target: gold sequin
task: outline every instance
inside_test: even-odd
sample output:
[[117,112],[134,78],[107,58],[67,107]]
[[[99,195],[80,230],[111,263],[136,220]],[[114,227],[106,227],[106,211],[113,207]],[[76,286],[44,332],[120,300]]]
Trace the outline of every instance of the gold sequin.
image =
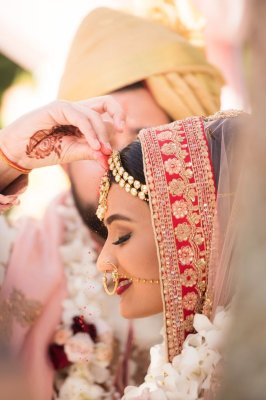
[[186,287],[191,287],[196,285],[197,281],[197,273],[194,269],[190,268],[187,268],[180,276],[180,280],[182,285]]
[[187,316],[184,322],[184,329],[188,332],[193,332],[194,329],[193,324],[194,316],[193,314],[188,316]]
[[171,130],[167,130],[165,131],[164,131],[158,134],[157,137],[159,141],[171,140],[173,137],[173,132]]
[[194,253],[191,247],[189,246],[182,246],[178,251],[178,256],[179,260],[182,265],[187,265],[191,264],[194,258]]
[[164,162],[164,163],[166,171],[170,174],[179,174],[179,171],[180,173],[182,167],[182,163],[179,159],[175,158],[171,158]]
[[185,184],[183,180],[179,179],[174,179],[170,182],[169,187],[169,189],[170,193],[174,196],[179,196],[183,194],[185,188]]
[[166,143],[162,146],[161,151],[163,154],[168,155],[172,155],[176,153],[178,149],[177,145],[175,143],[169,142],[171,143]]
[[198,295],[194,292],[188,292],[183,298],[183,305],[186,310],[194,311],[197,305],[198,301]]
[[188,203],[183,200],[177,200],[172,204],[172,208],[174,216],[178,219],[180,218],[184,218],[188,213]]
[[187,223],[182,223],[184,224],[179,224],[175,229],[175,234],[179,242],[184,241],[188,240],[188,239],[190,235],[192,230],[191,226]]

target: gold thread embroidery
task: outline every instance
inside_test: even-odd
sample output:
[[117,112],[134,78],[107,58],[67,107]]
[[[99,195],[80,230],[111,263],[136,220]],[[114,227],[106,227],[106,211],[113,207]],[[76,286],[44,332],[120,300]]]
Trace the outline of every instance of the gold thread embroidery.
[[164,131],[158,134],[157,137],[159,141],[172,140],[173,136],[173,132],[171,130],[167,130],[165,131]]
[[182,265],[189,265],[193,262],[194,258],[194,253],[191,247],[189,246],[182,246],[178,251],[178,256],[179,260]]
[[183,200],[177,200],[172,204],[172,208],[174,216],[178,219],[180,218],[184,218],[188,213],[188,207],[187,203]]
[[194,292],[188,292],[183,298],[183,305],[186,310],[193,311],[195,310],[198,302],[198,295]]
[[220,111],[219,111],[214,114],[207,117],[203,117],[204,121],[209,122],[209,121],[213,121],[219,119],[223,119],[231,117],[236,117],[244,113],[244,111],[235,109],[228,109],[230,110]]
[[166,143],[162,146],[161,151],[163,154],[168,155],[172,155],[176,153],[178,149],[177,145],[176,144],[171,142],[172,143]]
[[[215,190],[207,143],[204,132],[203,121],[201,117],[193,117],[164,126],[150,129],[140,132],[139,136],[142,146],[146,180],[148,185],[153,222],[157,243],[158,253],[160,257],[160,269],[164,306],[166,337],[166,343],[168,350],[168,356],[170,361],[179,353],[186,335],[188,322],[185,322],[188,316],[184,310],[183,299],[188,287],[192,287],[198,297],[197,310],[201,312],[206,286],[207,270],[215,202]],[[188,260],[193,268],[189,268],[189,264],[182,265],[178,251],[187,246],[179,246],[173,227],[178,226],[178,218],[185,218],[183,222],[187,222],[191,227],[191,234],[188,240],[191,249]],[[169,179],[164,163],[172,154],[181,161],[182,166],[178,179]],[[194,276],[194,285],[186,286],[190,281],[189,273]],[[159,141],[170,140],[170,142],[159,144]],[[176,200],[170,196],[180,196]],[[190,318],[193,319],[194,312]],[[202,218],[197,218],[197,214]]]
[[26,299],[25,295],[19,290],[14,287],[12,291],[8,298],[0,302],[0,340],[7,343],[11,339],[12,333],[12,326],[15,320],[23,327],[26,327],[33,324],[37,319],[41,313],[42,307],[41,303],[35,300]]
[[170,193],[174,196],[179,196],[183,194],[185,187],[185,182],[180,179],[174,179],[170,182],[169,187],[169,189]]
[[187,316],[184,322],[184,329],[188,332],[193,332],[194,329],[193,324],[194,315],[193,314],[188,316]]
[[166,171],[170,174],[179,174],[181,170],[182,166],[182,162],[178,159],[176,158],[171,158],[164,162],[164,163]]
[[22,327],[33,324],[38,317],[39,317],[40,313],[42,307],[40,302],[33,300],[26,299],[25,295],[20,291],[14,288],[11,294],[9,302],[10,307],[12,311],[12,314],[14,317]]
[[184,224],[178,224],[178,225],[175,229],[175,234],[178,240],[178,241],[182,242],[183,241],[187,241],[192,231],[192,227],[187,223],[182,223]]
[[192,268],[187,268],[180,276],[180,280],[182,285],[186,287],[191,287],[196,285],[197,281],[197,272]]

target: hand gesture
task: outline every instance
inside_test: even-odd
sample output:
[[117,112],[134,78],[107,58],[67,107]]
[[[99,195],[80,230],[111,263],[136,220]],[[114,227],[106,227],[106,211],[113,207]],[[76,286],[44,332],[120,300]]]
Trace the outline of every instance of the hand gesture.
[[106,164],[106,158],[112,151],[109,143],[108,134],[108,129],[109,123],[105,125],[102,114],[107,113],[113,122],[113,129],[122,132],[124,125],[124,114],[120,105],[110,96],[104,96],[79,102],[56,101],[23,116],[7,127],[0,132],[0,147],[5,156],[14,163],[25,169],[30,169],[59,164],[85,159],[96,160],[104,167]]

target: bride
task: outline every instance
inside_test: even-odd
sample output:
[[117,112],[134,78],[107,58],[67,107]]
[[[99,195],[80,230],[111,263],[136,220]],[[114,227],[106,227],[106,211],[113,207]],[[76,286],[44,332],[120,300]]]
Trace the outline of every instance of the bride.
[[[236,164],[236,147],[237,133],[246,117],[233,112],[207,118],[193,117],[167,125],[141,131],[138,140],[120,152],[111,152],[106,139],[107,135],[100,121],[100,114],[107,110],[112,118],[116,129],[123,130],[124,115],[118,104],[108,96],[81,103],[56,102],[26,116],[1,132],[1,179],[0,212],[17,203],[18,194],[25,184],[25,176],[32,168],[85,158],[97,159],[104,166],[109,155],[109,170],[102,180],[97,216],[107,225],[108,237],[98,260],[98,266],[103,275],[104,288],[108,294],[119,296],[121,314],[127,318],[145,317],[163,311],[164,318],[163,343],[151,349],[151,364],[144,382],[140,387],[127,387],[123,399],[200,399],[214,392],[217,385],[217,374],[220,358],[221,335],[227,325],[231,298],[232,271],[228,266],[232,254],[235,223],[237,216],[234,197],[237,186],[239,169]],[[37,318],[39,309],[36,303],[31,318]],[[4,328],[1,333],[1,344],[9,337],[2,336],[9,331]],[[60,135],[54,130],[60,126]],[[41,130],[45,123],[47,131]],[[76,122],[78,129],[72,129]],[[8,150],[12,149],[12,159]]]
[[228,306],[231,300],[230,291],[231,273],[227,267],[232,248],[232,241],[228,242],[227,232],[235,217],[232,207],[237,173],[235,152],[238,127],[246,117],[233,112],[221,113],[210,118],[194,117],[162,126],[141,131],[138,139],[120,152],[113,152],[108,161],[109,170],[102,179],[97,215],[105,224],[108,230],[108,236],[98,260],[98,267],[103,274],[103,284],[107,294],[120,296],[120,314],[126,318],[144,317],[164,311],[163,344],[151,349],[151,364],[144,383],[138,388],[130,387],[126,389],[123,399],[203,399],[205,388],[211,393],[216,389],[214,371],[220,360],[220,336],[228,322]]

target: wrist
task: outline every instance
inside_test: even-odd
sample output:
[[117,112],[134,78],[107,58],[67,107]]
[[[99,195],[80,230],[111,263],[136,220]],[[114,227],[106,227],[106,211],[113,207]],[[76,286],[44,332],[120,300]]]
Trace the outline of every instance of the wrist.
[[8,127],[1,130],[0,131],[0,159],[2,162],[1,164],[5,163],[6,165],[12,169],[16,170],[20,173],[18,175],[24,174],[28,174],[32,170],[25,167],[24,166],[22,162],[21,164],[21,157],[17,157],[13,154],[14,150],[14,146],[16,149],[16,143],[10,143],[8,147],[12,144],[11,149],[12,147],[12,154],[10,154],[6,144],[6,139],[11,137],[9,132],[8,134]]
[[2,192],[10,184],[21,175],[21,172],[11,167],[7,164],[0,158],[0,192]]

